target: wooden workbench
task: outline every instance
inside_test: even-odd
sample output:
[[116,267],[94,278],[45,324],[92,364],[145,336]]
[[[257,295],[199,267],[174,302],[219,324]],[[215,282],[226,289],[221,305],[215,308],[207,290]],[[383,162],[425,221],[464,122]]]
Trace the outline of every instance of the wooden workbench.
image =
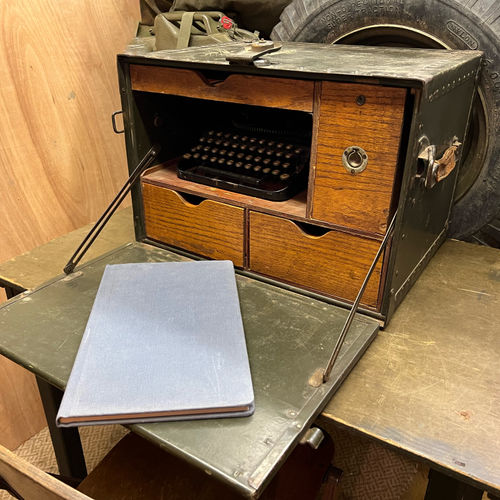
[[[500,254],[499,250],[448,240],[439,251],[398,310],[388,327],[381,332],[324,411],[323,416],[348,428],[353,429],[427,462],[431,466],[479,487],[496,493],[500,492],[500,469],[497,464],[500,448],[498,425],[500,418],[500,320]],[[60,272],[65,262],[89,228],[83,228],[0,265],[0,284],[14,292],[24,289],[32,289]],[[116,215],[96,243],[89,258],[134,239],[131,214],[127,208]]]

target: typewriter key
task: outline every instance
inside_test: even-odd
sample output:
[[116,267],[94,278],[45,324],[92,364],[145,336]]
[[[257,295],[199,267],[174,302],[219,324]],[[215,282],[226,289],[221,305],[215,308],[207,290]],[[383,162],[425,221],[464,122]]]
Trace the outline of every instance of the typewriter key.
[[229,147],[231,143],[228,141],[224,141],[223,144],[224,147]]
[[200,143],[206,142],[204,141],[207,141],[207,138],[203,136],[203,138],[202,136],[199,140]]
[[219,152],[218,148],[215,147],[210,150],[212,154],[217,154],[218,150]]
[[194,153],[193,155],[193,159],[198,159],[200,156],[200,154],[198,153]]
[[248,150],[252,152],[253,152],[257,149],[256,146],[253,145],[249,147]]
[[254,159],[254,160],[256,163],[260,163],[262,161],[262,157],[258,156],[257,155]]
[[187,160],[191,159],[192,155],[190,153],[186,153],[181,157],[185,160]]
[[271,147],[275,145],[275,141],[271,140],[267,142],[267,144],[270,148]]
[[255,172],[259,172],[262,168],[262,166],[260,165],[256,165],[256,167],[255,165],[253,169],[254,171]]
[[235,152],[233,151],[229,151],[227,154],[228,157],[230,158],[234,156],[235,154]]
[[218,164],[222,165],[223,164],[227,161],[223,158],[219,158],[218,160]]
[[262,154],[264,153],[265,149],[263,148],[258,148],[257,151],[257,153]]
[[256,142],[256,138],[252,137],[249,139],[249,141],[252,145],[253,144]]
[[217,138],[218,137],[222,137],[223,135],[224,134],[220,131],[216,133]]
[[283,180],[288,180],[290,177],[290,175],[286,173],[284,173],[280,175],[280,179]]
[[271,171],[271,174],[275,176],[279,175],[280,174],[280,170],[279,169],[275,169]]
[[265,159],[264,159],[262,163],[266,166],[270,164],[271,163],[271,159],[267,158]]
[[285,149],[289,151],[290,150],[293,148],[293,145],[289,144],[288,143],[285,147]]
[[271,168],[269,167],[265,167],[264,169],[263,167],[262,173],[267,175],[271,170]]
[[253,158],[253,156],[251,155],[247,155],[246,157],[245,155],[245,160],[247,161],[251,161]]
[[265,139],[260,139],[259,141],[258,139],[258,144],[263,145],[267,142],[266,141]]
[[274,150],[267,150],[266,153],[267,154],[265,155],[272,156],[274,152],[272,151]]
[[236,143],[232,143],[234,144],[231,144],[231,148],[234,149],[238,149],[239,147],[240,146]]
[[235,165],[236,168],[241,168],[243,165],[243,163],[241,162],[236,162]]
[[279,149],[283,148],[284,147],[284,143],[281,142],[279,143],[275,146]]
[[209,161],[213,164],[216,163],[217,159],[216,157],[211,157]]
[[281,164],[282,163],[278,160],[274,160],[276,161],[273,161],[272,165],[275,167],[279,167]]
[[298,155],[299,154],[303,151],[302,150],[301,148],[296,148],[294,151],[294,153]]
[[246,170],[250,170],[252,168],[252,164],[251,163],[247,163],[244,165],[244,169]]
[[210,146],[205,146],[204,148],[203,146],[203,151],[208,152],[211,150]]
[[243,159],[244,155],[245,157],[244,153],[240,153],[242,152],[239,153],[236,155],[237,159]]
[[[222,144],[222,140],[220,139],[216,139],[214,143],[218,146]],[[207,141],[210,142],[212,142],[212,140]]]
[[207,161],[209,157],[207,157],[209,156],[205,154],[201,156],[201,160],[205,162],[206,161]]
[[248,146],[245,144],[244,144],[240,146],[241,151],[245,151],[246,150]]
[[288,154],[285,154],[284,158],[287,160],[289,160],[293,158],[293,155],[290,153],[286,153]]
[[241,141],[244,142],[248,141],[248,136],[243,136],[242,138],[241,136]]
[[208,136],[213,136],[215,132],[213,131],[215,130],[211,130],[208,132]]
[[282,164],[282,169],[287,170],[290,166],[291,164],[288,162],[286,162]]
[[228,167],[232,167],[234,165],[234,161],[232,160],[228,160],[226,164]]
[[281,158],[283,156],[283,152],[279,151],[277,153],[276,151],[276,156],[277,158]]
[[224,136],[224,138],[230,138],[231,137],[231,133],[225,133]]
[[239,139],[239,135],[237,134],[233,135],[232,138],[233,140],[237,140]]
[[227,154],[227,150],[225,149],[223,149],[219,151],[220,156],[221,155],[225,155]]

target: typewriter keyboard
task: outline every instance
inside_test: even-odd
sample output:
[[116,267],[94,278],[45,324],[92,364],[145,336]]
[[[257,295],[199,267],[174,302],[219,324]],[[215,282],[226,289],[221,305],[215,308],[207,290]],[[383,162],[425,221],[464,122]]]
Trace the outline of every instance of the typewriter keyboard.
[[306,187],[309,158],[309,148],[295,140],[268,134],[253,135],[224,130],[210,130],[199,138],[198,143],[182,156],[178,163],[177,172],[180,178],[274,201],[282,201],[290,198]]

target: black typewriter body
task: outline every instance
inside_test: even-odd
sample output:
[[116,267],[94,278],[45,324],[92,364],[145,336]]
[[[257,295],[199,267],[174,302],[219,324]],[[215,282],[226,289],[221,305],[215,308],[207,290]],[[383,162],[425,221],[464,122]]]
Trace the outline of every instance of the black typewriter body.
[[191,148],[180,157],[177,167],[177,175],[183,179],[273,201],[283,201],[289,199],[306,188],[310,157],[310,132],[304,118],[296,115],[291,116],[275,111],[264,110],[257,111],[250,109],[240,113],[232,119],[230,125],[219,122],[212,128],[202,130],[193,141]]
[[209,130],[200,137],[197,143],[179,160],[177,171],[180,178],[274,201],[285,201],[304,189],[307,178],[309,158],[309,148],[288,137],[275,137],[271,134],[249,135],[242,133],[237,129]]

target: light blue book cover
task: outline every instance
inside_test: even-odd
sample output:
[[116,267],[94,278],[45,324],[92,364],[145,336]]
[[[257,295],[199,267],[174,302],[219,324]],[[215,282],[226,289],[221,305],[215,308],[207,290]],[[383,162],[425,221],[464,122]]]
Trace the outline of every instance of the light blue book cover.
[[252,415],[254,408],[254,395],[233,265],[231,261],[195,261],[193,262],[143,263],[108,265],[105,269],[56,419],[57,425],[65,427],[109,423],[129,423]]

